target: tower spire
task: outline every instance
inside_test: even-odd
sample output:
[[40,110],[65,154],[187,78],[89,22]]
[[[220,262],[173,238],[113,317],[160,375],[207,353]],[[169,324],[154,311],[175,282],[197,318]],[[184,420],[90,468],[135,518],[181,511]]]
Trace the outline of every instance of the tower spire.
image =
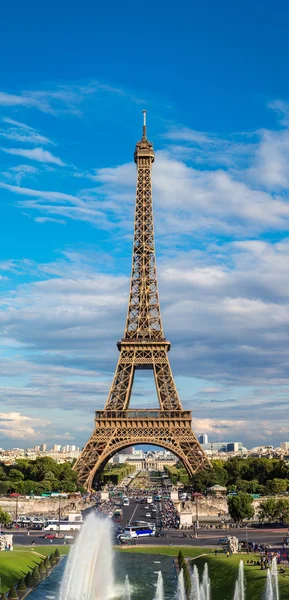
[[143,134],[142,139],[145,140],[147,139],[146,130],[147,129],[146,120],[147,110],[143,110],[142,113],[143,111]]

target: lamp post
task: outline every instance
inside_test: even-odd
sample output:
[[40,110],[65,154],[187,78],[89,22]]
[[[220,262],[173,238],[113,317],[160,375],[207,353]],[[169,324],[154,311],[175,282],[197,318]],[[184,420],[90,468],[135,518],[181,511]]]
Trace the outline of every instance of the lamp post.
[[59,494],[59,499],[58,516],[58,534],[60,534],[60,528],[61,512],[61,497]]
[[199,514],[198,507],[199,509],[198,504],[198,496],[196,496],[196,529],[200,528],[199,527]]
[[17,525],[18,515],[18,501],[19,499],[17,495],[16,498],[16,523]]

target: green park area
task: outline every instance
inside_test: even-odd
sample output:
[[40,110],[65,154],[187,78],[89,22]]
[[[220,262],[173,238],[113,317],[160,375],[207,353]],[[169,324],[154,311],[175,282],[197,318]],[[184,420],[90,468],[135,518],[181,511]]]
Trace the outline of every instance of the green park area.
[[[48,546],[42,546],[32,549],[27,549],[23,547],[16,547],[13,551],[0,553],[0,571],[1,593],[6,592],[10,589],[12,585],[17,586],[18,582],[23,578],[31,571],[42,563],[45,558],[51,556],[49,555],[57,549],[54,547],[52,548]],[[69,552],[69,546],[63,546],[58,548],[59,554],[64,555]]]
[[[244,568],[246,583],[246,597],[252,600],[263,600],[266,584],[266,570],[261,570],[259,566],[247,565],[245,561],[249,560],[258,562],[259,556],[252,554],[243,554],[233,555],[227,558],[226,554],[219,549],[217,557],[214,550],[201,547],[176,547],[161,546],[157,547],[137,547],[118,550],[121,552],[130,552],[177,557],[180,550],[186,558],[191,559],[191,565],[196,564],[201,574],[205,563],[208,563],[209,573],[211,582],[212,596],[212,600],[221,600],[233,598],[236,579],[237,579],[240,560],[244,560]],[[285,574],[279,574],[279,582],[280,600],[288,600],[289,596],[289,568],[287,568]]]
[[[212,591],[212,600],[224,600],[224,598],[233,598],[235,582],[238,574],[239,562],[243,558],[246,583],[246,596],[252,600],[259,600],[263,598],[266,584],[266,571],[257,566],[246,564],[248,559],[258,561],[258,556],[253,554],[234,555],[227,557],[220,549],[215,557],[215,550],[199,547],[171,547],[165,546],[149,547],[132,547],[117,549],[118,552],[149,554],[153,556],[162,555],[177,557],[180,549],[185,558],[191,559],[191,565],[196,564],[201,574],[204,566],[208,562]],[[17,586],[18,582],[43,561],[52,551],[51,547],[40,546],[33,549],[26,549],[17,546],[14,551],[1,553],[0,562],[1,592],[7,592],[12,585]],[[279,574],[279,580],[280,600],[289,600],[289,571],[288,567],[285,574]],[[69,553],[69,546],[63,546],[58,549],[61,556]]]

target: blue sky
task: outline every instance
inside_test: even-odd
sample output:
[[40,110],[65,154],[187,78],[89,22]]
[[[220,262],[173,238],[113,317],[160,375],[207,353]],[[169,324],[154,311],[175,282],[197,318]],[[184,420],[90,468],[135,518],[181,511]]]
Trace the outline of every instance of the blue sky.
[[[148,132],[156,152],[153,180],[159,283],[165,333],[172,343],[170,358],[184,408],[192,408],[196,433],[208,432],[210,439],[242,440],[248,446],[264,443],[278,444],[289,437],[288,403],[289,237],[289,95],[288,68],[289,10],[285,2],[228,3],[146,3],[145,8],[134,3],[100,5],[85,1],[79,5],[51,2],[46,8],[33,1],[3,7],[0,28],[1,85],[0,90],[0,183],[1,207],[0,268],[0,388],[1,394],[0,443],[3,447],[24,446],[45,441],[84,444],[93,427],[93,412],[104,404],[117,359],[116,341],[123,335],[129,286],[135,187],[134,145],[141,132],[141,110],[148,109]],[[132,400],[134,406],[152,406],[156,400],[152,378],[138,374]]]

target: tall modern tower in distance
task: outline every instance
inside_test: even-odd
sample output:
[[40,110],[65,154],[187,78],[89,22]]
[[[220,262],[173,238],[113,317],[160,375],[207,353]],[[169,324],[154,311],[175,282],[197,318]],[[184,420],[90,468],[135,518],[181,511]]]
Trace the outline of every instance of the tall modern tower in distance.
[[199,439],[200,444],[208,444],[208,435],[206,434],[201,434],[198,439]]

